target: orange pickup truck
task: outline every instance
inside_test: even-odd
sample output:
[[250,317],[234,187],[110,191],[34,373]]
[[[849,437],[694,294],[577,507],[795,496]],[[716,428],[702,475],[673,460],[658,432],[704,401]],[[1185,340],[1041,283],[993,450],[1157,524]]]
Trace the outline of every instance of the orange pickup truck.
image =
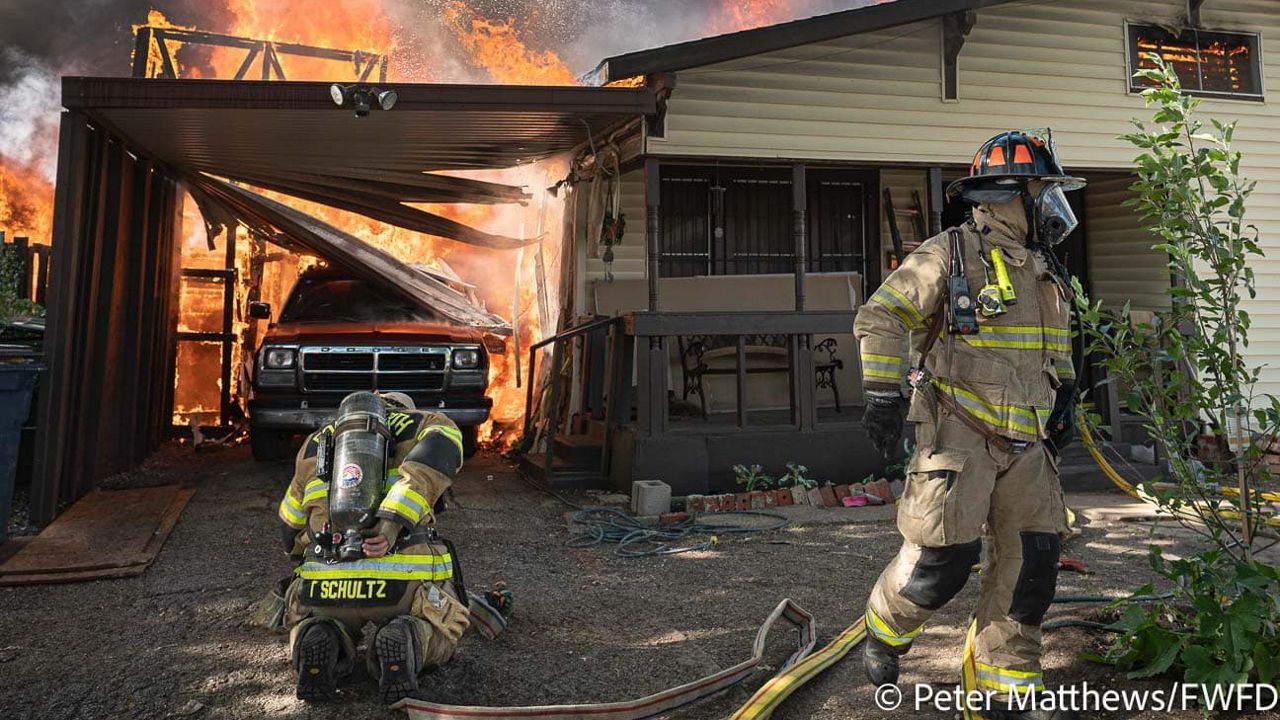
[[[314,269],[299,278],[256,352],[249,405],[251,444],[255,459],[266,461],[285,458],[295,446],[296,436],[313,430],[335,413],[341,399],[353,391],[397,391],[409,394],[419,408],[448,414],[462,429],[467,456],[475,452],[478,425],[488,420],[493,401],[486,396],[490,360],[480,331],[455,324],[445,317],[334,269]],[[272,320],[272,309],[268,303],[250,303],[250,317]]]

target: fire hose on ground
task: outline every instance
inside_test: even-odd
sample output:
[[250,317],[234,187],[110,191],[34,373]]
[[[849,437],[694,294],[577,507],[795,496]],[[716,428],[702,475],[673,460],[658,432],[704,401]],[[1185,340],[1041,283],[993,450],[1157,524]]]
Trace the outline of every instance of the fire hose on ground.
[[[1077,418],[1077,426],[1080,430],[1083,444],[1105,476],[1127,495],[1149,504],[1155,504],[1155,500],[1140,489],[1124,479],[1105,457],[1095,441],[1081,410]],[[1167,510],[1168,515],[1174,515],[1193,522],[1202,522],[1200,516],[1195,510]],[[1227,519],[1239,521],[1242,517],[1239,512],[1217,508],[1210,510]],[[1226,498],[1240,498],[1240,490],[1235,488],[1216,488],[1216,492]],[[1280,518],[1269,517],[1260,519],[1261,524],[1269,528],[1280,528]],[[1280,493],[1254,493],[1261,500],[1272,502],[1280,501]],[[1208,509],[1203,502],[1187,503],[1196,507]]]
[[[848,655],[867,636],[864,616],[840,632],[831,642],[816,651],[816,623],[813,615],[789,599],[784,599],[757,630],[750,658],[724,670],[636,700],[608,703],[505,707],[451,706],[410,698],[401,701],[392,707],[405,710],[413,720],[521,720],[530,718],[588,720],[639,720],[667,714],[716,694],[747,679],[761,663],[768,633],[780,619],[799,628],[799,649],[731,716],[731,720],[765,720],[794,692]],[[566,542],[571,547],[589,547],[604,543],[617,543],[616,553],[625,557],[641,557],[708,549],[715,539],[681,547],[671,547],[668,542],[698,534],[719,535],[779,529],[787,524],[786,518],[771,513],[742,511],[723,515],[757,516],[775,521],[765,527],[699,522],[691,519],[665,528],[650,526],[614,508],[590,507],[585,509],[553,493],[558,498],[577,509],[572,522],[583,527]],[[1149,602],[1173,597],[1171,592],[1140,596],[1064,595],[1054,597],[1054,604]],[[1105,474],[1125,492],[1139,498],[1136,490],[1105,461],[1082,423],[1084,443]],[[1073,627],[1108,630],[1107,624],[1079,619],[1063,619],[1044,623],[1045,630]],[[961,683],[972,674],[972,642],[967,642]]]

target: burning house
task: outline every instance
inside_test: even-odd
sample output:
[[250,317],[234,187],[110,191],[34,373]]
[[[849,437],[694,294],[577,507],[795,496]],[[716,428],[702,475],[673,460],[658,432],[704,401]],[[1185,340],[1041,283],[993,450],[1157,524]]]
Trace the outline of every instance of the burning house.
[[[1083,226],[1069,242],[1065,260],[1096,298],[1156,310],[1166,295],[1164,261],[1125,207],[1130,151],[1115,137],[1142,105],[1129,76],[1145,50],[1158,49],[1196,80],[1211,114],[1244,119],[1238,137],[1258,171],[1264,236],[1271,175],[1262,49],[1271,18],[1258,0],[1152,0],[1122,11],[1093,0],[1067,7],[986,0],[895,0],[801,20],[781,2],[736,3],[696,40],[606,58],[582,86],[555,53],[522,47],[510,23],[487,19],[461,2],[444,3],[445,28],[495,85],[432,84],[452,77],[438,67],[396,65],[399,38],[384,23],[328,18],[303,43],[278,41],[269,24],[240,23],[229,34],[176,25],[156,14],[135,30],[133,78],[67,78],[63,84],[57,199],[51,212],[21,215],[52,218],[49,341],[34,500],[38,520],[106,475],[136,463],[180,424],[227,426],[248,408],[254,352],[269,331],[268,322],[247,312],[250,302],[281,306],[298,277],[321,261],[369,279],[395,277],[393,292],[419,302],[461,292],[478,316],[495,315],[511,329],[490,340],[488,378],[493,418],[480,432],[519,445],[526,471],[552,486],[610,485],[661,477],[683,493],[725,486],[734,464],[805,464],[820,478],[858,479],[881,464],[860,430],[861,381],[851,324],[859,305],[905,252],[965,212],[942,193],[980,141],[1000,129],[1053,125],[1065,161],[1091,183],[1074,201]],[[395,106],[359,117],[330,98],[331,84],[396,92]],[[373,273],[359,246],[400,260]],[[1268,332],[1265,293],[1254,325]],[[1250,350],[1262,364],[1271,346],[1265,339]],[[427,267],[418,288],[405,263]],[[273,202],[309,218],[291,222]]]

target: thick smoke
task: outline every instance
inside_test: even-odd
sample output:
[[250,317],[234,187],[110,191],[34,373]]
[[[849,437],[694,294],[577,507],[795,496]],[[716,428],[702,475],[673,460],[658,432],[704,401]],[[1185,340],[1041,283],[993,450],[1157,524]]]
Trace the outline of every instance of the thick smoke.
[[[57,115],[60,107],[60,75],[120,76],[129,74],[133,24],[145,22],[149,9],[158,8],[174,23],[216,31],[229,30],[231,16],[222,3],[209,0],[3,0],[0,4],[0,159],[34,166],[52,180],[54,170]],[[696,38],[724,28],[732,2],[706,0],[471,0],[465,4],[478,17],[512,22],[522,40],[536,50],[555,50],[575,76],[585,75],[607,56]],[[452,0],[385,0],[384,7],[396,28],[399,47],[393,61],[393,79],[444,82],[487,82],[486,72],[471,65],[444,17]],[[789,0],[783,19],[799,18],[868,4],[871,0]],[[204,50],[197,46],[186,46],[178,57],[185,67],[200,68]],[[262,6],[301,6],[315,0],[257,0]]]

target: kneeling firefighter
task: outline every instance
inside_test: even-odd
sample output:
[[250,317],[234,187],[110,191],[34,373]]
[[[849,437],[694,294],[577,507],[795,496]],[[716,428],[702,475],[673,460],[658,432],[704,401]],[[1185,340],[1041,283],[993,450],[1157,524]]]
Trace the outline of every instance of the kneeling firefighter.
[[[873,589],[866,610],[865,671],[876,685],[898,682],[899,658],[907,653],[929,617],[961,591],[981,555],[984,527],[988,543],[970,651],[974,662],[966,684],[994,700],[982,717],[1074,718],[1074,714],[1047,711],[1011,712],[1007,700],[1011,693],[1023,694],[1042,688],[1040,625],[1054,595],[1062,536],[1068,531],[1055,457],[1074,435],[1075,375],[1071,359],[1069,274],[1051,251],[1077,224],[1063,192],[1084,187],[1084,180],[1063,173],[1050,133],[1005,132],[984,143],[975,156],[969,174],[947,189],[975,206],[967,223],[930,238],[906,258],[859,311],[855,325],[864,371],[867,406],[864,422],[874,445],[887,456],[896,451],[903,428],[903,379],[912,387],[907,418],[915,424],[916,443],[896,521],[904,543]],[[902,359],[909,340],[911,364]]]
[[371,675],[378,679],[383,699],[393,703],[418,689],[419,673],[449,661],[469,621],[467,598],[451,543],[437,535],[432,510],[462,465],[463,443],[459,428],[443,414],[417,411],[407,394],[358,392],[345,397],[334,420],[311,435],[297,456],[294,476],[279,509],[286,548],[299,564],[284,598],[299,699],[318,700],[334,696],[338,681],[353,671],[361,628],[370,621],[378,626],[366,660]]

